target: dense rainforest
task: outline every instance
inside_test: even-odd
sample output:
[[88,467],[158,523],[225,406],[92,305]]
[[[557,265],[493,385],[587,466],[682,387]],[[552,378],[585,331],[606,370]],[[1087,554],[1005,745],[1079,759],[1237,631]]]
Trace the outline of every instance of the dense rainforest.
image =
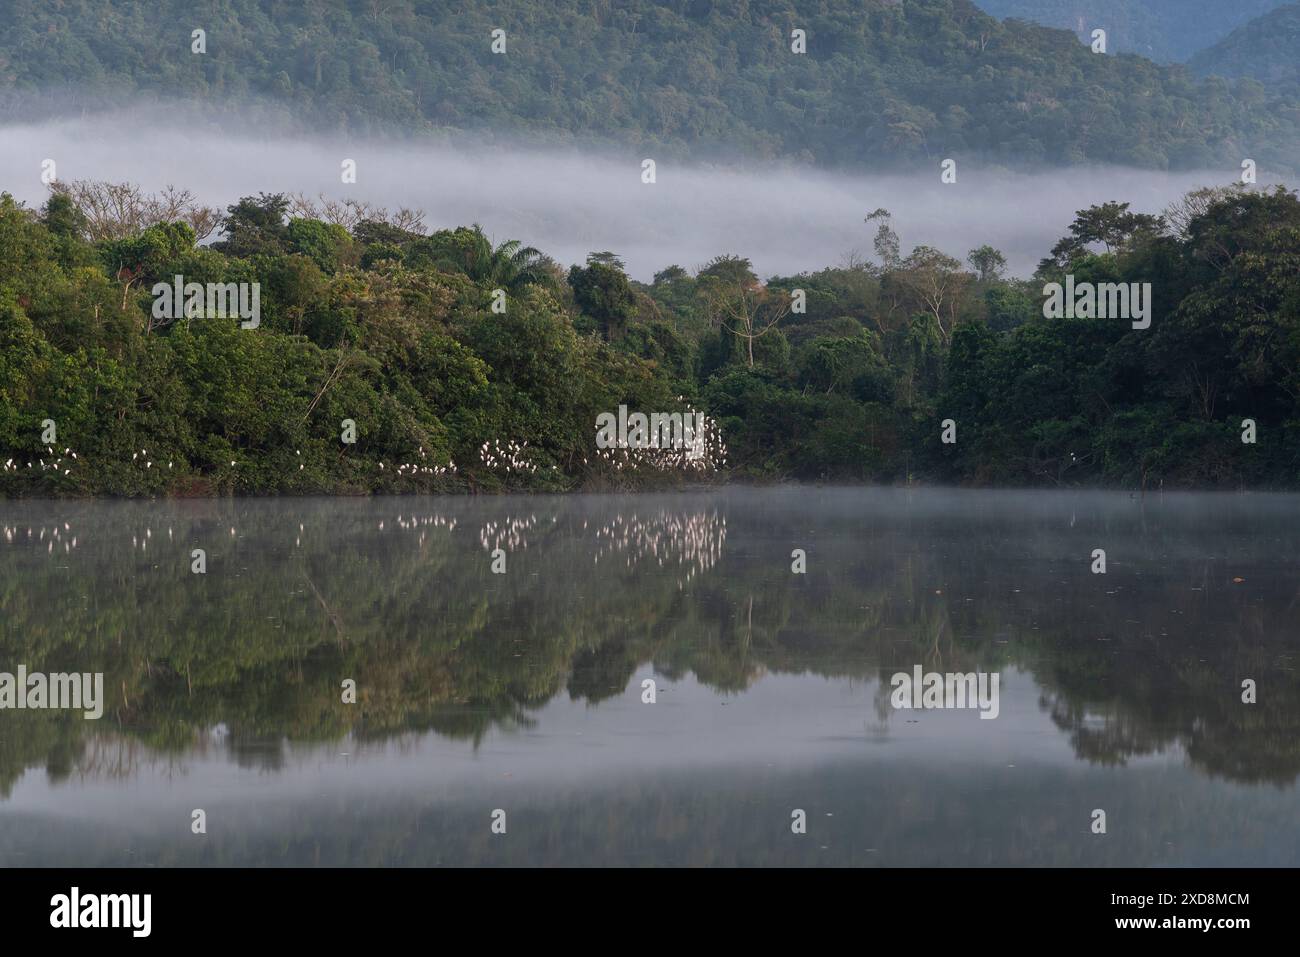
[[[168,100],[198,101],[208,114],[242,125],[251,115],[280,129],[349,133],[462,131],[556,142],[613,143],[698,159],[787,160],[843,169],[900,167],[956,155],[1016,167],[1104,162],[1160,169],[1237,168],[1245,156],[1273,169],[1292,170],[1300,150],[1300,97],[1249,79],[1200,78],[1185,67],[1159,65],[1136,55],[1096,55],[1071,32],[990,16],[967,0],[555,0],[546,3],[486,0],[158,0],[142,5],[102,0],[0,0],[0,122],[74,115],[125,106],[166,117]],[[1183,0],[1172,24],[1192,27],[1224,18],[1186,14]],[[793,52],[795,28],[806,33],[806,52]],[[492,51],[493,30],[503,30],[503,52]],[[193,31],[203,30],[203,53],[194,53]]]
[[[601,488],[738,477],[992,484],[1104,484],[1128,487],[1295,487],[1300,484],[1300,198],[1284,189],[1221,188],[1199,191],[1160,217],[1136,214],[1118,201],[1083,210],[1028,282],[1004,279],[1002,255],[988,245],[956,257],[924,245],[902,255],[906,228],[881,209],[864,216],[875,235],[875,261],[847,261],[811,274],[759,278],[742,256],[726,252],[692,270],[668,264],[647,285],[628,278],[616,253],[599,250],[566,272],[540,251],[511,241],[495,244],[476,226],[425,232],[419,212],[309,204],[277,194],[245,197],[219,217],[182,192],[150,197],[122,184],[74,183],[57,186],[39,210],[0,198],[0,493],[153,495]],[[720,429],[702,461],[596,448],[596,417],[622,405],[641,412],[704,410]],[[1045,318],[1044,288],[1066,282],[1150,284],[1150,327],[1115,318]],[[157,289],[184,282],[258,286],[259,321],[160,314]]]

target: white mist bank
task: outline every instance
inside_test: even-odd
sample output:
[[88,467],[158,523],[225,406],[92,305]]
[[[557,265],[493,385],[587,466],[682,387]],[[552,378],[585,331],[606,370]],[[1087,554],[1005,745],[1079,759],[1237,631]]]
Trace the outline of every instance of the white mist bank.
[[[138,115],[126,114],[0,128],[0,188],[33,206],[44,202],[48,192],[40,179],[43,160],[55,159],[59,180],[92,179],[135,182],[152,191],[168,185],[191,189],[203,202],[222,209],[242,196],[262,192],[299,193],[424,209],[428,229],[480,223],[497,242],[516,237],[567,264],[583,261],[589,251],[612,250],[623,257],[632,276],[644,281],[671,263],[693,270],[719,253],[749,256],[761,277],[839,265],[850,252],[871,259],[875,226],[863,217],[880,206],[890,210],[905,252],[919,244],[933,245],[962,260],[970,250],[987,242],[1006,254],[1012,274],[1027,276],[1066,230],[1078,209],[1108,200],[1129,201],[1135,211],[1157,213],[1193,188],[1234,182],[1237,169],[1169,173],[1121,168],[1084,167],[1028,174],[983,168],[977,161],[958,159],[957,184],[941,184],[939,162],[912,174],[833,174],[801,168],[737,169],[684,165],[657,156],[657,183],[641,183],[642,153],[630,148],[617,154],[465,142],[280,138],[250,133],[235,136],[178,122],[176,129],[145,125]],[[341,162],[349,157],[357,162],[357,183],[340,183]]]

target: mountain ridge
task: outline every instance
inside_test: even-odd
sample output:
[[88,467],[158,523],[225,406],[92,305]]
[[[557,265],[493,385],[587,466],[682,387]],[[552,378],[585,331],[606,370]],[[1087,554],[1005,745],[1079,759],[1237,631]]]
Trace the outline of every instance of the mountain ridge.
[[[999,22],[966,0],[790,0],[633,0],[615,10],[579,0],[505,4],[490,1],[392,0],[385,4],[327,0],[299,7],[263,0],[187,3],[159,0],[148,8],[107,0],[67,0],[57,7],[35,0],[3,0],[0,17],[12,26],[0,39],[0,120],[109,108],[150,95],[193,99],[236,114],[247,105],[270,103],[287,128],[296,122],[316,131],[495,131],[564,140],[585,136],[695,158],[726,147],[756,160],[786,158],[833,168],[881,168],[975,156],[1011,166],[1117,163],[1150,168],[1236,167],[1244,154],[1277,168],[1291,168],[1300,142],[1300,114],[1293,96],[1278,102],[1138,58],[1095,55],[1068,32],[1016,21]],[[791,52],[795,28],[806,31],[807,53]],[[492,53],[493,29],[504,30],[505,53]],[[204,53],[192,53],[192,29],[203,29]]]
[[1182,62],[1223,39],[1233,30],[1283,4],[1289,0],[1238,0],[1230,5],[1216,0],[975,0],[980,8],[1000,19],[1011,17],[1071,30],[1086,42],[1094,28],[1106,29],[1111,52],[1138,54],[1163,63]]
[[1240,27],[1217,44],[1201,52],[1189,62],[1189,67],[1201,75],[1216,75],[1235,79],[1247,76],[1266,84],[1287,84],[1293,88],[1300,77],[1300,3],[1290,3],[1253,20]]

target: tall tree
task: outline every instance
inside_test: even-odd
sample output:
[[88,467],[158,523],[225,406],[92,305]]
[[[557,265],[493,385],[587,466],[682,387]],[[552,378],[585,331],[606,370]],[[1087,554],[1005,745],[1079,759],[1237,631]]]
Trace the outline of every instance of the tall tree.
[[587,258],[585,267],[572,266],[568,276],[568,281],[573,290],[575,302],[584,313],[594,319],[607,342],[622,338],[628,322],[636,313],[636,297],[619,259],[611,253],[591,253]]

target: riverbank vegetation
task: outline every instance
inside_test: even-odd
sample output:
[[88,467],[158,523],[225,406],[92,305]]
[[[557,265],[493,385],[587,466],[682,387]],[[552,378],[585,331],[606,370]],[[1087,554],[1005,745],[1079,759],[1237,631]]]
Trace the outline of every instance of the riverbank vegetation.
[[[699,266],[667,265],[648,284],[631,280],[615,252],[599,251],[566,270],[542,252],[513,241],[495,243],[476,225],[429,231],[420,212],[265,194],[243,198],[219,215],[178,190],[151,197],[122,184],[75,183],[57,187],[40,210],[0,198],[0,494],[163,495],[549,490],[664,484],[676,472],[597,450],[595,423],[600,413],[704,410],[719,427],[727,450],[679,471],[682,481],[726,478],[1144,487],[1296,487],[1300,475],[1300,200],[1287,190],[1205,189],[1160,217],[1137,215],[1119,202],[1084,210],[1028,281],[1006,278],[998,250],[905,249],[906,229],[881,209],[864,217],[875,234],[874,261],[849,260],[813,273],[760,279],[742,254],[727,251]],[[1043,286],[1069,277],[1080,283],[1151,284],[1151,324],[1142,330],[1123,318],[1043,318]],[[255,329],[237,319],[159,317],[153,289],[178,277],[197,283],[258,284],[260,311]],[[942,422],[951,419],[957,441],[941,442]]]

